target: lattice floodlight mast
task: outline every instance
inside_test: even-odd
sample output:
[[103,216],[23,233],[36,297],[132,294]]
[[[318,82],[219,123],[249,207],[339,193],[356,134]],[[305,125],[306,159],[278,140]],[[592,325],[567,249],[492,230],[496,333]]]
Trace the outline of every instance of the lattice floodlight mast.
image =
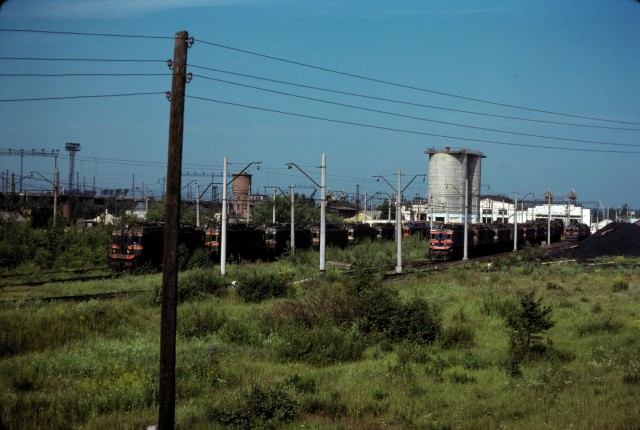
[[80,143],[65,143],[65,150],[69,152],[70,161],[69,174],[69,193],[71,194],[73,191],[74,164],[75,160],[75,153],[80,151]]

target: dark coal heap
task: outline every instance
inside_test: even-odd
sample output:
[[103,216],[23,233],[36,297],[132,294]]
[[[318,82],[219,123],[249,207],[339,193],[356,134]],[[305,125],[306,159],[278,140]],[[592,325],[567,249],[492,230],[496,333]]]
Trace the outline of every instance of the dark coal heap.
[[583,241],[572,247],[562,250],[560,256],[568,258],[594,258],[604,256],[640,256],[640,226],[628,223],[611,223],[588,237]]

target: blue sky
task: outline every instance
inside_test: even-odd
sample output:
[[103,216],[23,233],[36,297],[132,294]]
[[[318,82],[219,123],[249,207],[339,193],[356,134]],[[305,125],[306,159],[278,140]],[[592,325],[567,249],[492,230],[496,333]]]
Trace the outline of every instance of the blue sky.
[[[183,173],[206,173],[207,177],[184,175],[183,184],[196,179],[204,189],[211,181],[210,173],[221,174],[223,157],[228,157],[232,173],[257,160],[263,164],[250,166],[256,192],[272,186],[312,185],[303,175],[284,166],[294,161],[319,182],[322,152],[327,154],[327,186],[335,192],[391,192],[389,187],[371,176],[384,175],[393,185],[399,168],[405,183],[416,174],[428,174],[426,148],[465,147],[485,153],[482,193],[529,194],[540,199],[548,187],[558,196],[575,190],[580,201],[600,201],[602,205],[640,207],[640,194],[636,190],[640,154],[640,59],[636,42],[640,39],[640,4],[631,0],[571,1],[375,1],[171,0],[153,1],[8,0],[0,11],[0,113],[2,133],[0,148],[60,150],[61,182],[68,182],[69,161],[64,142],[80,142],[75,165],[81,183],[101,188],[131,188],[132,184],[159,196],[166,170],[169,106],[163,94],[171,88],[170,72],[164,62],[173,56],[173,35],[185,30],[196,39],[188,54],[189,72],[195,74],[186,91]],[[52,180],[53,158],[24,157],[23,174],[34,171]],[[0,156],[0,171],[20,173],[20,157]],[[135,93],[147,95],[28,101],[6,100]],[[428,184],[417,178],[404,194],[426,196]],[[64,59],[135,60],[126,62],[14,60],[15,57]],[[26,178],[23,185],[33,189],[48,188],[46,181]],[[78,74],[74,76],[29,76],[25,74]],[[46,33],[6,30],[38,30]]]

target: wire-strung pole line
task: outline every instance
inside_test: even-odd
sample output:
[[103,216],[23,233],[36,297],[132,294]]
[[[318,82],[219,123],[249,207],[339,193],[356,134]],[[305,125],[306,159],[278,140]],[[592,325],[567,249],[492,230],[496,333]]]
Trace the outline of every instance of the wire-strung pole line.
[[542,145],[507,142],[493,140],[444,135],[404,129],[347,121],[310,115],[254,106],[209,98],[188,95],[187,98],[244,108],[274,113],[291,116],[347,125],[356,126],[373,129],[417,135],[435,137],[454,140],[511,146],[518,147],[527,147],[541,149],[564,150],[571,151],[602,153],[640,154],[640,151],[599,150],[598,149],[576,148]]

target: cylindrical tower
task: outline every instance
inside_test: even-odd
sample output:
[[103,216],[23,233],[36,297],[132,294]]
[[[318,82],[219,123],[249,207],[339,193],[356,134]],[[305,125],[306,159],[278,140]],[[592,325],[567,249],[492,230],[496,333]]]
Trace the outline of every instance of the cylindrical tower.
[[249,219],[249,204],[251,187],[252,175],[247,173],[241,173],[237,174],[233,174],[232,190],[233,194],[233,211],[237,217],[244,219]]
[[[479,219],[478,213],[479,209],[481,177],[481,159],[486,157],[482,153],[465,148],[459,148],[455,149],[447,147],[443,149],[430,149],[424,152],[429,155],[429,173],[428,212],[434,221],[460,223],[464,222],[465,207],[466,206],[469,221],[476,224]],[[468,199],[465,206],[465,195]],[[465,183],[468,187],[465,192]]]

